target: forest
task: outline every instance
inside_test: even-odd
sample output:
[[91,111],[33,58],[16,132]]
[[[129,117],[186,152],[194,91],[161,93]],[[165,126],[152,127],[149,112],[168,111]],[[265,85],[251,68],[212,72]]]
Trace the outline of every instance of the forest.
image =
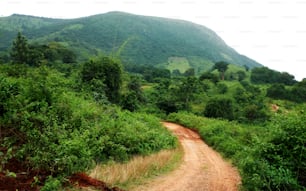
[[171,133],[161,126],[160,121],[173,121],[196,130],[206,142],[237,166],[242,177],[242,190],[306,190],[306,151],[305,147],[306,133],[306,79],[298,82],[288,73],[275,71],[265,67],[250,68],[219,60],[208,70],[198,75],[194,68],[189,68],[183,72],[176,70],[171,71],[166,68],[146,65],[126,63],[113,55],[92,56],[82,62],[78,61],[76,52],[57,42],[52,42],[45,44],[29,43],[26,37],[19,32],[8,51],[9,57],[0,61],[0,176],[6,180],[14,182],[20,172],[12,167],[17,161],[19,169],[26,169],[27,173],[35,173],[29,189],[36,187],[42,190],[60,190],[67,185],[67,178],[76,173],[88,171],[98,164],[113,161],[125,162],[135,155],[149,155],[165,149],[172,149],[178,147],[178,141]]

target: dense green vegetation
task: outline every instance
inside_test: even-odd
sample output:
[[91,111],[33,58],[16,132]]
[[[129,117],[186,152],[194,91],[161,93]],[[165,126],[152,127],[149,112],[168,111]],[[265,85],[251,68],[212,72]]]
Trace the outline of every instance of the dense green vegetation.
[[280,72],[272,70],[266,67],[262,67],[260,68],[254,68],[252,71],[251,77],[251,81],[254,83],[281,83],[287,85],[293,85],[296,81],[294,80],[294,76],[289,74],[286,72]]
[[[112,102],[119,103],[121,85],[122,69],[120,64],[106,57],[101,58],[86,62],[81,66],[75,66],[75,70],[67,73],[60,72],[66,64],[55,64],[54,68],[48,65],[53,64],[52,59],[40,58],[39,62],[44,61],[49,63],[45,65],[33,65],[27,62],[31,55],[26,52],[29,46],[25,38],[19,33],[12,49],[15,53],[11,55],[12,62],[0,65],[0,113],[0,156],[1,162],[0,171],[12,175],[16,172],[10,172],[5,166],[13,160],[17,160],[25,164],[28,169],[38,170],[49,175],[42,190],[55,190],[66,177],[77,172],[81,172],[93,167],[95,163],[106,162],[110,160],[123,161],[127,160],[134,155],[146,155],[164,149],[176,147],[176,139],[168,131],[161,127],[159,119],[149,115],[121,110],[118,106],[110,104]],[[41,184],[45,180],[38,177],[36,184]],[[129,84],[130,91],[138,89]],[[20,47],[20,51],[15,51],[15,47]]]
[[226,45],[223,40],[208,28],[188,22],[179,20],[140,16],[119,12],[112,12],[83,18],[65,20],[42,18],[19,15],[13,15],[9,17],[0,18],[0,50],[2,59],[7,59],[7,51],[16,35],[16,31],[21,31],[28,38],[31,43],[44,44],[57,43],[75,52],[78,60],[87,61],[91,55],[110,54],[121,59],[124,65],[129,64],[158,66],[171,71],[178,69],[183,74],[188,68],[194,68],[197,74],[210,69],[214,62],[223,60],[240,66],[247,65],[251,68],[261,66],[256,62],[239,54],[234,50]]
[[[275,71],[265,68],[249,68],[248,62],[231,64],[226,61],[209,62],[206,72],[201,73],[194,67],[186,68],[193,63],[181,58],[172,58],[170,66],[171,70],[144,64],[139,52],[139,63],[123,57],[124,47],[120,47],[120,54],[92,56],[83,61],[77,59],[75,50],[64,44],[70,42],[68,38],[65,42],[46,42],[42,39],[28,40],[22,33],[18,33],[10,48],[6,57],[2,57],[0,68],[0,173],[14,177],[16,172],[6,168],[12,161],[16,160],[26,166],[29,171],[35,170],[48,175],[46,177],[38,174],[33,184],[42,186],[42,190],[56,190],[73,173],[86,171],[98,163],[104,163],[111,160],[126,161],[134,155],[146,155],[164,149],[176,147],[176,139],[159,124],[160,119],[169,119],[197,129],[205,141],[223,153],[225,157],[231,158],[238,167],[242,175],[243,189],[248,190],[298,190],[305,189],[305,125],[306,80],[298,82],[289,74]],[[36,30],[42,30],[40,26],[47,27],[57,23],[57,30],[63,27],[61,21],[42,24],[45,19],[37,19]],[[121,14],[114,13],[86,18],[108,21],[114,16],[121,18]],[[69,35],[74,38],[74,32],[69,31],[84,29],[81,25],[68,26]],[[192,25],[181,21],[175,21],[174,29],[182,24]],[[150,18],[152,23],[165,21],[155,18]],[[176,60],[180,62],[180,69],[174,69]],[[64,21],[70,23],[85,21],[79,20]],[[128,46],[129,42],[125,42],[123,46]],[[171,39],[165,42],[171,44]],[[205,30],[198,26],[198,30]],[[171,49],[170,45],[164,47]]]
[[[198,131],[203,139],[210,145],[223,154],[226,158],[230,158],[238,168],[242,177],[242,182],[243,190],[304,190],[306,187],[305,183],[306,179],[306,156],[305,154],[306,150],[305,146],[306,134],[306,120],[305,116],[298,114],[298,112],[305,112],[300,108],[297,113],[283,114],[277,114],[268,122],[258,125],[249,125],[215,119],[209,119],[186,113],[174,113],[168,116],[168,120],[180,123],[186,126],[194,129]],[[305,103],[302,109],[306,109]]]
[[34,68],[26,68],[26,76],[18,77],[9,77],[5,71],[10,67],[1,66],[1,74],[0,78],[1,84],[0,88],[1,90],[1,119],[0,123],[1,127],[1,148],[4,148],[4,152],[1,152],[2,170],[5,166],[5,162],[14,157],[21,161],[28,161],[29,168],[33,168],[49,172],[51,176],[62,177],[90,168],[96,162],[105,162],[111,159],[116,160],[126,160],[131,156],[137,154],[148,154],[162,149],[175,147],[175,139],[159,124],[159,120],[151,116],[123,111],[113,106],[102,105],[95,102],[93,97],[84,92],[79,92],[78,88],[73,80],[64,78],[62,73],[46,67]]

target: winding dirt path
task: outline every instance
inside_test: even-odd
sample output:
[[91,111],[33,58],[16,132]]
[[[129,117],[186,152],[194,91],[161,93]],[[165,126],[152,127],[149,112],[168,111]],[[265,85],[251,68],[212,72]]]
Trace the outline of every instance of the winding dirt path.
[[209,147],[201,140],[198,134],[189,129],[173,123],[164,122],[163,124],[176,135],[177,135],[184,150],[184,158],[180,167],[174,171],[166,175],[157,178],[147,185],[136,188],[134,191],[237,191],[240,183],[240,177],[238,171],[229,163],[223,160],[221,156],[215,151]]

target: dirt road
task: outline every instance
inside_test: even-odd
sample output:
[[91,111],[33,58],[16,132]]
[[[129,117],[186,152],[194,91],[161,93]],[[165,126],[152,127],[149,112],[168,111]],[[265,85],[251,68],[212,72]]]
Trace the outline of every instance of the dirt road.
[[157,178],[147,185],[139,187],[133,191],[237,191],[240,180],[240,176],[236,169],[227,162],[223,160],[221,156],[215,151],[206,145],[200,138],[198,134],[188,129],[176,124],[166,122],[162,123],[170,130],[177,135],[184,150],[184,158],[180,167],[171,173]]

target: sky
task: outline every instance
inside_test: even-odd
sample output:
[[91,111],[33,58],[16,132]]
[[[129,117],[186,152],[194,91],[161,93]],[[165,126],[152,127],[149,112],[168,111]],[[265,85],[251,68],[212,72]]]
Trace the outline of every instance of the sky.
[[282,72],[287,72],[295,76],[296,80],[301,80],[306,77],[306,0],[199,0],[0,0],[0,16],[8,16],[14,13],[53,18],[75,18],[104,13],[112,11],[122,11],[135,14],[180,19],[185,20],[206,26],[214,31],[230,46],[241,54],[245,55],[270,68]]

